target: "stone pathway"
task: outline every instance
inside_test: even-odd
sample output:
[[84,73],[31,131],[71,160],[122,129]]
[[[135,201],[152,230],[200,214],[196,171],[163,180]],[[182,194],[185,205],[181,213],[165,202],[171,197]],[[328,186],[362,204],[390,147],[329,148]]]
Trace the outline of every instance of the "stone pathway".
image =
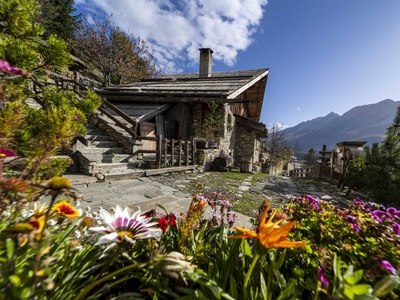
[[[193,194],[198,191],[198,183],[212,187],[208,191],[228,191],[236,196],[236,203],[244,204],[241,211],[251,214],[251,210],[255,209],[263,200],[262,194],[272,198],[273,206],[279,206],[282,199],[288,199],[292,196],[297,196],[301,194],[308,194],[344,206],[348,201],[342,192],[329,182],[315,182],[294,179],[289,177],[257,177],[251,174],[241,181],[227,179],[218,185],[213,186],[217,181],[215,176],[224,176],[217,173],[191,173],[186,173],[148,177],[141,177],[137,179],[129,179],[103,182],[99,183],[90,183],[90,177],[83,177],[81,181],[76,181],[73,174],[70,178],[81,184],[73,184],[78,191],[78,194],[82,195],[81,206],[89,206],[94,209],[101,207],[109,209],[117,205],[129,207],[133,209],[139,206],[143,212],[155,208],[159,203],[169,212],[185,213],[189,207]],[[248,217],[240,213],[236,226],[250,226]],[[251,207],[246,208],[245,201],[249,201],[249,194],[253,202]]]

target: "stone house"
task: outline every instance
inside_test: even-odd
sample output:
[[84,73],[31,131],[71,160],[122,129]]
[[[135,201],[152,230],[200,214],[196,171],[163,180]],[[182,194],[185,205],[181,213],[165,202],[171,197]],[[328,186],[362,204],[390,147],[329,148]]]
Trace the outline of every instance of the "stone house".
[[107,121],[101,115],[123,124],[124,134],[117,130],[107,129],[108,133],[112,135],[113,139],[124,145],[124,152],[133,156],[154,149],[156,143],[150,138],[160,135],[167,139],[184,140],[195,138],[209,112],[209,103],[218,103],[218,113],[221,119],[217,149],[196,149],[204,154],[205,162],[211,162],[214,157],[218,156],[221,150],[232,155],[236,163],[244,160],[256,162],[259,160],[260,146],[260,139],[267,136],[267,130],[265,125],[259,122],[269,70],[265,69],[219,72],[212,72],[212,50],[208,48],[201,48],[200,53],[200,60],[199,73],[190,74],[164,75],[153,78],[145,79],[125,85],[106,87],[96,91],[104,100],[104,107],[92,122],[98,128],[105,128]]

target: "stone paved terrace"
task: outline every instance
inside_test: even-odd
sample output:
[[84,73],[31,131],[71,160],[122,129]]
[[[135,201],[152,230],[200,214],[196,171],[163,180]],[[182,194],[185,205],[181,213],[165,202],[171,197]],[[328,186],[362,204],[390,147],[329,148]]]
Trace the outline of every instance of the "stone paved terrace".
[[263,195],[269,196],[275,207],[292,196],[303,194],[309,194],[315,197],[341,205],[346,205],[348,199],[355,199],[355,194],[348,197],[333,184],[325,181],[310,181],[296,178],[267,176],[263,174],[240,174],[241,180],[226,178],[226,173],[214,172],[195,173],[189,172],[185,173],[177,173],[155,176],[95,183],[92,177],[87,177],[80,175],[66,175],[73,183],[79,194],[83,196],[80,206],[89,206],[94,209],[101,207],[109,209],[116,205],[127,206],[133,209],[139,206],[143,212],[149,210],[160,204],[170,212],[185,213],[188,208],[193,195],[198,189],[198,183],[205,186],[204,192],[227,192],[234,196],[234,210],[240,212],[236,226],[249,226],[249,217],[260,205],[264,199]]

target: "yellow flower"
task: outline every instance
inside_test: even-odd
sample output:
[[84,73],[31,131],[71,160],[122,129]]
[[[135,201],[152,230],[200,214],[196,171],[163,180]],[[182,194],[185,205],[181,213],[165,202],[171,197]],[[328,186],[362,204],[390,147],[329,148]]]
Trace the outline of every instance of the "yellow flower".
[[234,228],[244,234],[241,235],[233,236],[229,236],[229,238],[254,238],[258,239],[261,244],[266,248],[288,248],[301,247],[307,244],[307,242],[295,241],[288,241],[285,239],[289,236],[289,231],[294,227],[295,221],[290,222],[282,226],[278,225],[284,220],[282,219],[275,222],[271,222],[276,213],[275,209],[268,221],[266,221],[266,215],[270,205],[269,203],[264,210],[261,216],[259,229],[258,233],[254,231],[243,228],[234,227]]
[[29,232],[33,230],[34,230],[34,228],[31,224],[27,223],[18,223],[8,229],[10,231],[16,233],[24,233]]
[[79,216],[79,212],[69,203],[66,201],[62,201],[53,205],[51,209],[56,212],[68,218],[74,218]]
[[33,216],[29,219],[28,225],[29,223],[33,228],[39,232],[42,232],[43,229],[45,224],[45,217],[44,215],[39,217]]
[[63,177],[56,176],[56,177],[51,178],[47,183],[46,187],[49,189],[56,190],[67,189],[71,188],[71,184],[69,180],[67,178]]

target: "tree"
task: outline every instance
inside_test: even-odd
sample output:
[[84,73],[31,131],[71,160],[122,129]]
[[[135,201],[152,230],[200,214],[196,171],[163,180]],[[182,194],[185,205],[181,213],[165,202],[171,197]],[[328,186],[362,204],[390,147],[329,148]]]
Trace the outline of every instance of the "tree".
[[269,155],[268,161],[271,166],[276,166],[281,163],[285,162],[289,160],[293,154],[292,148],[287,144],[286,139],[285,132],[280,129],[278,125],[273,125],[271,129],[270,129],[268,133],[267,144],[267,152]]
[[381,144],[375,143],[370,147],[365,147],[365,158],[358,157],[351,161],[346,179],[349,189],[360,189],[365,191],[379,203],[399,205],[400,183],[400,106],[399,106],[395,117],[393,125],[387,128],[385,137]]
[[40,10],[37,16],[35,21],[40,23],[45,29],[44,37],[47,37],[52,34],[56,34],[66,40],[72,39],[74,32],[79,24],[81,19],[81,14],[73,15],[77,11],[74,7],[74,0],[39,0]]
[[107,87],[110,83],[119,84],[128,83],[140,79],[151,77],[160,73],[160,69],[155,63],[155,59],[149,51],[147,43],[143,40],[139,38],[135,38],[132,34],[121,31],[119,27],[116,27],[111,20],[111,16],[104,20],[98,19],[95,14],[90,20],[85,17],[82,23],[78,27],[75,33],[75,39],[71,44],[79,56],[86,58],[92,62],[92,72],[96,73],[96,68],[100,71],[103,83]]
[[316,161],[317,161],[317,157],[315,153],[315,151],[312,147],[311,150],[310,148],[308,154],[305,155],[304,159],[307,166],[310,166],[315,165]]
[[[27,164],[21,176],[26,177],[35,176],[40,166],[48,157],[53,155],[63,146],[67,146],[74,137],[85,133],[86,116],[94,111],[102,101],[94,92],[88,91],[79,102],[75,93],[69,91],[63,92],[57,90],[44,88],[44,84],[47,79],[47,70],[53,71],[67,68],[72,61],[64,40],[54,35],[50,35],[47,40],[42,40],[44,29],[40,24],[33,22],[39,6],[37,2],[29,0],[3,0],[0,4],[0,18],[2,26],[0,33],[0,121],[2,130],[0,130],[0,144],[2,149],[11,149],[26,158]],[[24,101],[31,96],[30,87],[33,83],[43,88],[43,107],[37,110],[29,107]]]

